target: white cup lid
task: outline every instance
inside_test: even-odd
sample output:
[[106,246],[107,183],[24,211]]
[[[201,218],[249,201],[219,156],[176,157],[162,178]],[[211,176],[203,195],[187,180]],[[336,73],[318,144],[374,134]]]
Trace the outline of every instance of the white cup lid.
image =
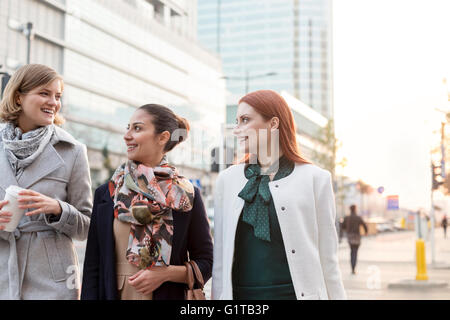
[[9,194],[10,194],[17,197],[19,192],[25,190],[25,189],[18,186],[12,185],[10,185],[5,191]]

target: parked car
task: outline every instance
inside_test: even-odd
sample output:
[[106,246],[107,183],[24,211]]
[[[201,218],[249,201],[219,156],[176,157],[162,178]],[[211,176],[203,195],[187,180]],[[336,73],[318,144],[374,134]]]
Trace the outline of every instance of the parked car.
[[377,223],[376,228],[377,228],[377,232],[381,233],[382,232],[391,232],[396,231],[396,229],[393,224],[394,223],[386,222],[380,222],[382,223]]
[[[396,231],[403,231],[407,229],[403,227],[402,223],[402,219],[400,218],[401,219],[397,219],[394,223],[395,232]],[[406,222],[405,225],[406,227]]]

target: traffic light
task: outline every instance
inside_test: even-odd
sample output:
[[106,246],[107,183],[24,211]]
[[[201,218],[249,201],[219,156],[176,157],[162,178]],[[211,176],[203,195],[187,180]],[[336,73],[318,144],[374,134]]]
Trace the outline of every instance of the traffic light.
[[223,153],[222,157],[226,158],[222,160],[220,158],[220,148],[216,147],[211,150],[211,172],[218,172],[220,171],[220,167],[221,161],[225,161],[225,165],[224,168],[227,168],[233,165],[235,156],[234,151],[233,149],[228,147],[224,147],[224,155]]
[[[437,190],[442,183],[443,185],[443,181],[440,181],[436,178],[441,176],[441,166],[437,166],[432,163],[431,165],[432,173],[432,190]],[[437,171],[439,172],[436,172]]]
[[211,172],[220,172],[219,147],[216,147],[211,150],[211,161],[212,159],[211,166]]
[[8,73],[0,73],[0,75],[3,75],[1,79],[1,85],[0,98],[3,98],[3,93],[5,89],[7,84],[11,77]]

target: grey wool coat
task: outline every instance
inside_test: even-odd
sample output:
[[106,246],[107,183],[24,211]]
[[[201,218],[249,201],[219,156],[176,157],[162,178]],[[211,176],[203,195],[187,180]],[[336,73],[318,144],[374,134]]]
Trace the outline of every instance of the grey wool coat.
[[28,166],[17,181],[6,157],[3,144],[0,138],[0,199],[4,198],[6,188],[11,185],[15,185],[36,191],[59,201],[62,211],[60,216],[45,214],[30,216],[24,216],[15,232],[0,231],[0,299],[28,299],[38,300],[61,299],[79,299],[80,289],[78,259],[71,239],[83,240],[87,238],[92,207],[91,183],[86,148],[83,144],[79,143],[68,133],[59,127],[55,127],[55,133],[50,142],[32,164]]

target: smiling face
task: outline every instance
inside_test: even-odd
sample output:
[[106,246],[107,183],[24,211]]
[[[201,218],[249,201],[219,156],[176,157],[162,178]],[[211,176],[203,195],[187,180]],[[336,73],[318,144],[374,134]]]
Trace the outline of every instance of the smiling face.
[[29,92],[25,94],[19,94],[17,97],[17,103],[21,106],[22,111],[17,120],[19,126],[24,133],[34,129],[52,124],[55,120],[55,116],[61,107],[62,83],[58,78],[48,84],[33,89]]
[[[257,154],[260,161],[265,161],[267,156],[279,154],[279,146],[277,136],[279,120],[276,116],[268,120],[267,120],[254,108],[245,102],[241,102],[238,106],[236,121],[236,125],[232,133],[236,135],[242,152],[246,154]],[[274,147],[273,143],[277,144]]]
[[154,167],[158,165],[164,155],[164,147],[170,136],[169,132],[165,131],[159,134],[155,133],[155,127],[152,122],[153,117],[145,111],[141,109],[137,109],[134,113],[130,120],[124,139],[127,146],[128,159],[138,162],[150,167]]

